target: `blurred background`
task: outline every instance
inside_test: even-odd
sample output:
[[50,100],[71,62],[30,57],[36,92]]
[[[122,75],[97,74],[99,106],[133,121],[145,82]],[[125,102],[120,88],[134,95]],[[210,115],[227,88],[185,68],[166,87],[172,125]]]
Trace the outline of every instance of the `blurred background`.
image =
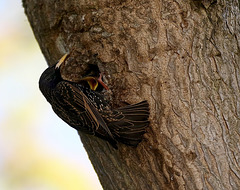
[[20,0],[0,0],[0,102],[0,190],[67,190],[102,190],[101,186],[83,147],[77,132],[62,121],[54,114],[50,106],[40,92],[38,88],[38,81],[42,72],[46,69],[47,65],[35,39],[25,14]]

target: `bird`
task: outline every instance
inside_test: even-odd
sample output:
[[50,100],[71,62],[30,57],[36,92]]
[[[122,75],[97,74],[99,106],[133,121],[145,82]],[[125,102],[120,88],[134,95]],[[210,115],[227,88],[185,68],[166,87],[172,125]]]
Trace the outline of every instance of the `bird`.
[[[109,142],[113,148],[118,149],[118,142],[129,146],[136,147],[142,140],[147,128],[149,125],[149,115],[150,111],[148,102],[145,100],[138,103],[114,109],[111,109],[109,102],[105,99],[104,94],[100,91],[96,91],[97,86],[101,86],[107,90],[109,89],[106,84],[102,81],[102,74],[98,77],[94,76],[85,76],[78,82],[69,81],[62,78],[60,68],[61,66],[69,55],[70,54],[65,54],[57,63],[47,68],[42,74],[39,80],[39,88],[45,98],[51,105],[54,112],[64,121],[70,126],[78,131],[101,138],[102,139]],[[81,81],[88,83],[82,84]]]

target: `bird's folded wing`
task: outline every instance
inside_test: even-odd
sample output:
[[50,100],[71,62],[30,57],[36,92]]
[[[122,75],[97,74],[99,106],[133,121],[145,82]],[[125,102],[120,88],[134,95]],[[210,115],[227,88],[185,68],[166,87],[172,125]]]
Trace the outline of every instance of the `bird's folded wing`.
[[[98,111],[93,104],[80,89],[75,86],[71,85],[71,83],[65,81],[58,83],[58,84],[55,90],[55,96],[56,100],[66,108],[68,112],[65,114],[67,114],[70,121],[72,117],[75,121],[77,117],[78,118],[86,125],[90,125],[91,124],[92,125],[87,127],[91,128],[89,132],[93,132],[99,128],[100,127],[101,127],[106,131],[109,136],[113,138],[113,137],[107,125]],[[72,121],[67,122],[68,123]]]

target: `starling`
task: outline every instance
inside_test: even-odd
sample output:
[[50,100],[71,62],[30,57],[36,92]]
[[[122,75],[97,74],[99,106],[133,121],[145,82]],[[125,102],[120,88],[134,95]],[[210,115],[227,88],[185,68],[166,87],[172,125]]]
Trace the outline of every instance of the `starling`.
[[148,118],[149,116],[149,106],[147,101],[143,101],[139,103],[112,110],[109,105],[107,100],[104,98],[103,94],[97,91],[94,91],[99,84],[106,88],[108,87],[101,81],[101,73],[99,78],[93,77],[85,77],[81,80],[89,82],[87,86],[82,84],[65,80],[61,77],[60,67],[68,55],[64,55],[57,64],[54,65],[47,68],[42,74],[39,81],[39,88],[46,99],[51,105],[55,113],[63,120],[72,127],[79,131],[92,135],[94,135],[109,142],[113,147],[117,149],[117,141],[130,146],[136,146],[141,142],[143,134],[146,132],[146,128],[149,124]]

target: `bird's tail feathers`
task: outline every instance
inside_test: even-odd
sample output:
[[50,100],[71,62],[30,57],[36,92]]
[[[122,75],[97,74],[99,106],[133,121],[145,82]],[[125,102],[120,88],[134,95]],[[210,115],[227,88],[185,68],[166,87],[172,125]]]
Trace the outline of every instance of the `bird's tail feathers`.
[[112,120],[110,123],[108,123],[109,128],[114,136],[115,139],[120,142],[131,146],[136,146],[141,142],[143,134],[146,132],[146,128],[149,124],[148,118],[149,116],[149,105],[147,101],[143,101],[141,102],[136,104],[130,105],[120,108],[117,109],[113,111]]

